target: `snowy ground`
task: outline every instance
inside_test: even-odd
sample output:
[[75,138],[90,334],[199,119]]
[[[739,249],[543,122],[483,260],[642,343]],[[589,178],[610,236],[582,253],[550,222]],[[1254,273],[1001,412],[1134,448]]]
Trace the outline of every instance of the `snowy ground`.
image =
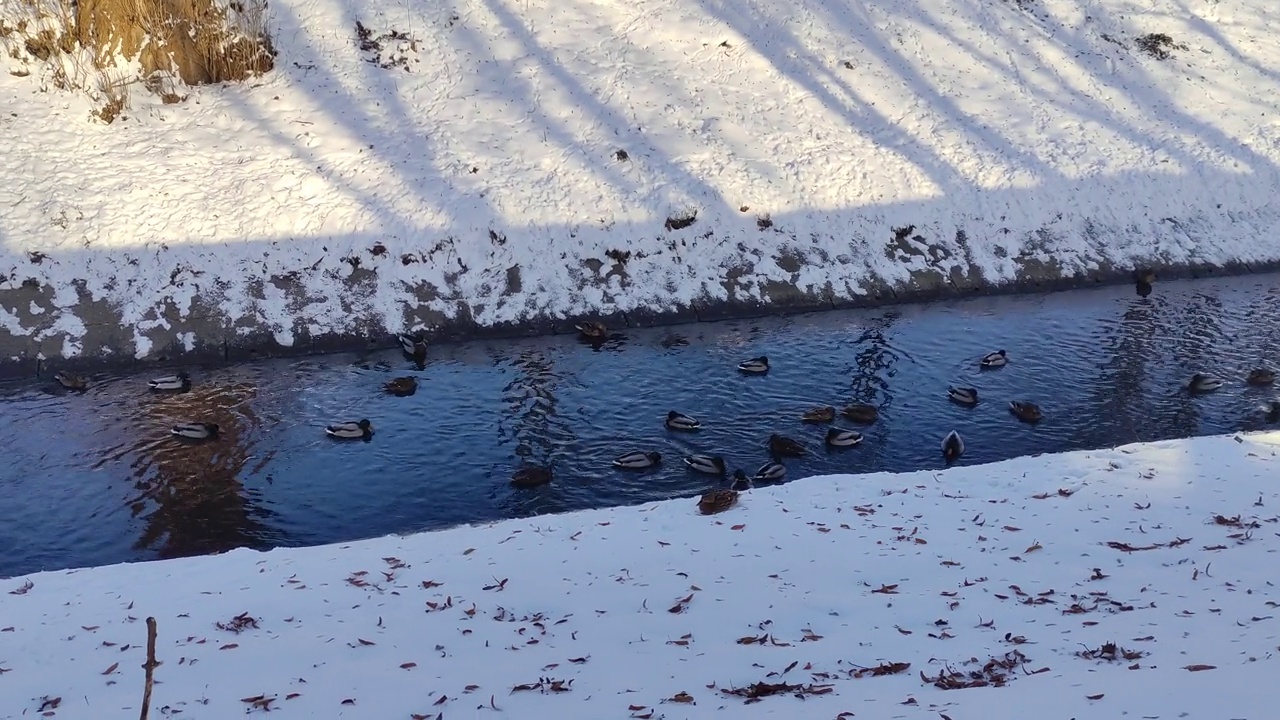
[[[471,319],[480,324],[801,295],[848,300],[867,293],[1100,272],[1140,261],[1172,264],[1280,261],[1280,213],[1271,202],[1280,186],[1280,45],[1270,41],[1280,10],[1271,0],[1066,0],[848,3],[831,0],[603,0],[453,0],[418,5],[394,0],[280,0],[270,3],[278,69],[249,86],[193,88],[186,102],[168,106],[137,88],[125,117],[108,126],[93,121],[85,98],[53,89],[47,71],[20,50],[0,60],[0,126],[5,193],[0,199],[0,355],[146,355],[260,332],[285,345],[307,337]],[[1140,36],[1167,33],[1166,59],[1142,51]],[[675,230],[668,223],[697,213],[693,225]]]
[[136,716],[141,697],[147,616],[159,626],[152,717],[225,718],[248,712],[282,710],[282,717],[437,718],[702,718],[706,717],[907,718],[1271,718],[1280,695],[1275,678],[1280,591],[1275,585],[1278,433],[1194,439],[1017,460],[939,472],[818,477],[751,493],[724,515],[698,516],[690,499],[330,546],[47,573],[5,580],[0,609],[0,717],[125,718]]

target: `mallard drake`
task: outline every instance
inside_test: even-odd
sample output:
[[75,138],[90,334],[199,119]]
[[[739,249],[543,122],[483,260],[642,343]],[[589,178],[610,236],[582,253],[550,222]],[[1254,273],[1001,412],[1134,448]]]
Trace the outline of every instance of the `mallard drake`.
[[88,383],[86,378],[67,370],[61,370],[54,375],[54,379],[65,389],[77,391],[83,391],[87,389]]
[[618,468],[625,469],[644,469],[652,467],[659,464],[661,460],[660,453],[652,451],[647,452],[637,451],[631,451],[620,456],[613,461],[613,465]]
[[374,428],[368,419],[362,419],[358,421],[337,423],[326,427],[324,432],[329,436],[338,439],[362,439],[367,440],[371,438]]
[[585,322],[575,325],[575,329],[577,329],[582,337],[589,339],[596,340],[605,338],[608,332],[606,326],[601,322],[594,321],[590,322]]
[[702,473],[719,476],[723,476],[726,472],[726,464],[724,458],[718,455],[713,456],[709,455],[692,455],[684,458],[684,462],[691,470]]
[[777,434],[772,434],[769,439],[768,445],[771,452],[776,455],[798,457],[806,454],[806,449],[798,442],[790,438]]
[[753,489],[752,479],[748,478],[743,470],[737,469],[734,473],[733,479],[729,489],[739,492],[743,492]]
[[859,432],[832,427],[828,430],[825,439],[826,445],[832,447],[851,447],[860,444],[864,438]]
[[1007,364],[1007,355],[1006,350],[1002,349],[987,354],[980,359],[980,366],[983,368],[995,368],[1002,367]]
[[175,375],[156,378],[148,381],[149,390],[160,392],[187,391],[190,390],[192,384],[188,373],[184,372],[180,372]]
[[873,424],[878,418],[878,409],[874,406],[867,404],[853,404],[844,408],[841,412],[842,416],[851,421],[863,424]]
[[784,479],[787,473],[787,469],[782,463],[775,461],[769,461],[762,465],[756,472],[752,479],[755,482],[767,482],[778,481]]
[[401,345],[402,351],[410,357],[420,362],[425,359],[427,352],[427,343],[424,337],[419,333],[405,334],[398,334],[398,339]]
[[383,387],[386,393],[400,397],[410,396],[416,393],[418,386],[416,378],[409,376],[405,376],[396,378],[385,383]]
[[171,429],[171,435],[178,437],[193,440],[204,440],[216,438],[219,434],[219,427],[216,423],[193,422],[186,422],[174,425]]
[[1192,376],[1186,388],[1193,393],[1204,393],[1213,391],[1218,389],[1223,385],[1222,381],[1214,377],[1201,373],[1197,373]]
[[836,411],[834,407],[820,407],[809,409],[802,414],[801,421],[807,423],[824,423],[833,421],[836,415]]
[[1009,403],[1009,408],[1012,413],[1021,420],[1027,422],[1032,423],[1039,422],[1043,416],[1041,409],[1035,404],[1030,402],[1014,400]]
[[948,390],[948,398],[952,401],[965,406],[975,406],[979,401],[977,389],[970,387],[950,387]]
[[705,515],[711,515],[728,510],[737,503],[739,493],[733,489],[719,488],[702,493],[698,502],[698,510]]
[[1268,385],[1273,383],[1276,376],[1275,372],[1268,368],[1255,368],[1248,373],[1247,380],[1248,384],[1255,385]]
[[946,462],[950,463],[959,458],[963,453],[965,448],[963,441],[958,433],[953,429],[944,438],[941,445],[942,453]]
[[513,473],[511,480],[512,485],[519,488],[533,488],[548,484],[552,481],[552,472],[549,467],[541,466],[526,466],[520,468]]
[[769,372],[769,361],[767,356],[760,356],[739,363],[737,367],[739,371],[751,374],[761,374]]
[[671,430],[684,431],[693,431],[701,428],[701,422],[690,416],[671,410],[668,414],[665,423],[666,427]]

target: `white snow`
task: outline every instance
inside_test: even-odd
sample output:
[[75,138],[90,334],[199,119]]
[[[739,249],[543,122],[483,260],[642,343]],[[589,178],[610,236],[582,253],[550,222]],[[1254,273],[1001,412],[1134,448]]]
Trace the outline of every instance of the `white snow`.
[[[0,715],[35,717],[55,697],[57,718],[134,717],[141,699],[147,616],[156,618],[159,636],[151,717],[224,718],[255,710],[254,698],[287,717],[753,718],[983,718],[1046,717],[1269,718],[1280,695],[1275,679],[1280,592],[1275,583],[1280,432],[1176,441],[1023,459],[937,472],[817,477],[745,494],[738,506],[713,517],[697,515],[692,499],[521,520],[346,544],[44,573],[5,580],[0,602]],[[943,690],[921,679],[949,672],[980,673],[987,660],[1016,651],[1025,656],[1002,687]],[[751,704],[725,693],[760,682],[813,685],[830,691],[801,700],[786,693]],[[857,677],[860,670],[888,663],[911,663],[902,674]],[[1115,642],[1118,660],[1080,656]],[[244,613],[242,632],[218,628]]]
[[[243,86],[190,88],[187,102],[167,106],[138,88],[125,117],[108,126],[93,121],[85,97],[53,89],[42,65],[7,56],[0,81],[6,186],[0,225],[0,290],[32,278],[60,289],[52,315],[71,313],[78,299],[69,281],[121,308],[125,325],[140,323],[171,304],[187,315],[198,298],[281,336],[301,327],[350,332],[365,315],[400,330],[404,307],[420,304],[412,288],[430,285],[441,293],[424,306],[451,317],[462,300],[481,323],[609,310],[658,309],[728,294],[721,281],[736,268],[743,294],[759,298],[773,280],[855,297],[873,282],[903,283],[928,267],[1006,283],[1027,263],[1058,263],[1066,273],[1141,261],[1218,263],[1280,259],[1280,213],[1274,207],[1280,156],[1280,45],[1270,41],[1280,10],[1271,1],[1064,0],[842,3],[835,0],[553,0],[463,0],[415,5],[391,0],[279,0],[270,4],[278,69]],[[1137,50],[1136,36],[1166,32],[1180,47],[1162,62]],[[377,37],[397,30],[413,40],[384,39],[377,53],[360,50],[354,28],[358,20]],[[349,256],[377,274],[370,283],[348,291]],[[84,328],[45,320],[23,330],[43,337]],[[696,210],[697,222],[685,230],[664,230],[667,217]],[[632,252],[623,276],[610,274],[610,251]],[[269,280],[290,275],[303,289],[293,300]],[[508,294],[507,271],[519,267],[520,289]],[[895,244],[893,229],[909,226],[908,240]],[[808,261],[794,273],[780,255]]]

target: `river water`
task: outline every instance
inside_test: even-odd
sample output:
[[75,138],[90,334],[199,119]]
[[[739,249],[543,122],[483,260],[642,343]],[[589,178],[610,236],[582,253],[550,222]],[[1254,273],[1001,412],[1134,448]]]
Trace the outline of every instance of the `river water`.
[[[785,460],[791,479],[820,474],[943,468],[939,442],[953,428],[966,439],[962,466],[1019,456],[1264,427],[1261,406],[1274,392],[1243,383],[1254,365],[1280,366],[1280,275],[1160,283],[1146,299],[1125,286],[1034,296],[1003,296],[940,304],[629,330],[596,347],[567,336],[435,346],[422,370],[395,350],[260,361],[231,366],[189,369],[195,384],[191,392],[162,396],[147,392],[147,374],[93,374],[87,393],[66,393],[47,380],[0,384],[0,575],[223,551],[233,548],[312,545],[520,516],[692,496],[715,481],[688,471],[679,459],[689,452],[718,453],[750,474],[769,458],[766,439],[775,431],[802,441],[811,451],[805,458]],[[833,425],[865,432],[859,447],[829,452],[821,442],[827,426],[800,423],[804,409],[852,402],[876,404],[881,419],[866,428],[838,419]],[[516,489],[508,481],[522,458],[554,466],[555,480],[544,488]],[[170,425],[187,419],[217,422],[223,437],[208,443],[182,443],[168,436]],[[376,426],[372,442],[330,440],[322,431],[327,422],[362,418]],[[612,458],[632,449],[662,452],[662,466],[643,472],[613,470]],[[1216,393],[1193,397],[1180,389],[1196,371],[1219,374],[1226,385]],[[1006,408],[1014,398],[1039,403],[1046,417],[1035,426],[1018,422]],[[705,427],[694,434],[667,431],[663,419],[672,409],[699,417]],[[410,398],[385,395],[381,384],[402,374],[416,376],[421,386]],[[947,402],[950,384],[975,386],[983,401],[973,409]],[[737,362],[760,354],[770,357],[771,371],[762,377],[737,373]],[[997,348],[1008,350],[1008,366],[981,372],[977,358]]]

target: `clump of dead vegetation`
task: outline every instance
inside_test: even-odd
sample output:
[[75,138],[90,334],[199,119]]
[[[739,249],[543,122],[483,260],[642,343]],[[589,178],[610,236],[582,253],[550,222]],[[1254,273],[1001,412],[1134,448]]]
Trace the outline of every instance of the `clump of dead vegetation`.
[[267,0],[16,0],[0,7],[0,47],[11,75],[36,77],[42,88],[81,92],[89,96],[97,107],[94,116],[109,124],[130,108],[130,89],[137,85],[157,95],[165,103],[181,102],[187,96],[181,91],[187,86],[244,81],[272,70],[276,53],[268,33]]
[[1172,37],[1164,33],[1149,33],[1138,37],[1134,41],[1138,49],[1157,60],[1166,60],[1172,57],[1173,50],[1187,50],[1188,46],[1184,44],[1175,42]]

